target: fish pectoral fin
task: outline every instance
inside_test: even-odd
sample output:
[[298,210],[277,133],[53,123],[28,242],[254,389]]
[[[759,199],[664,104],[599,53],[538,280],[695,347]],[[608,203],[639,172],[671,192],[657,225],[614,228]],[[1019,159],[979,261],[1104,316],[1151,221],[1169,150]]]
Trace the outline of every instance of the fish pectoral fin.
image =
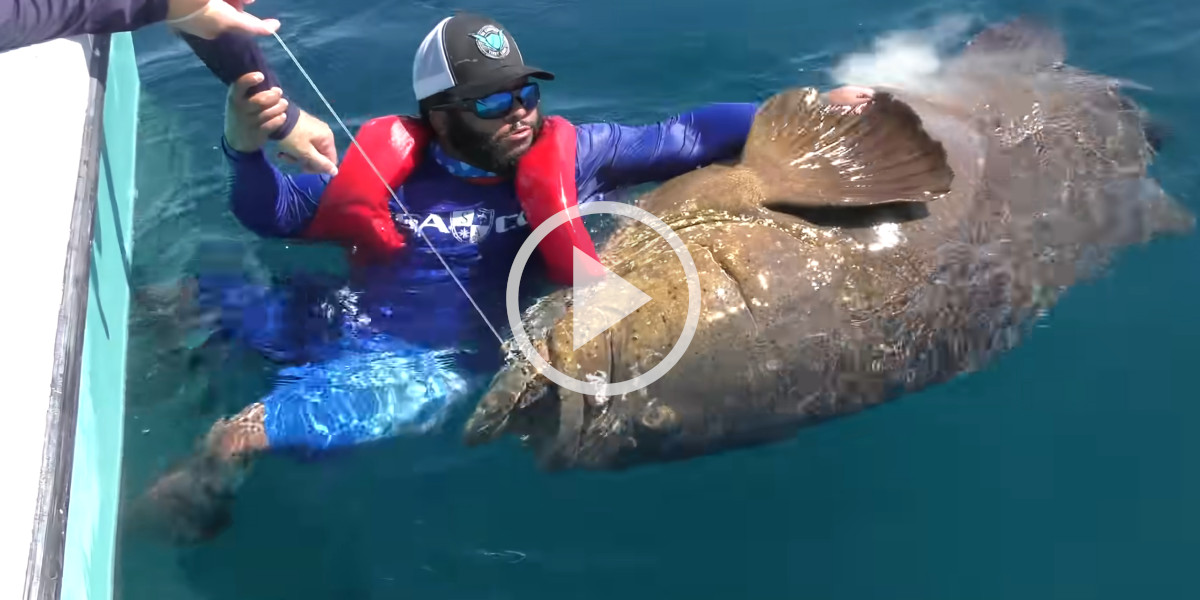
[[849,207],[912,202],[922,203],[934,200],[949,191],[953,176],[944,147],[926,132],[918,115],[907,105],[888,93],[877,92],[869,106],[860,114],[848,113],[844,107],[823,104],[816,89],[804,88],[783,92],[769,99],[759,110],[744,148],[741,166],[757,175],[765,204],[811,207]]

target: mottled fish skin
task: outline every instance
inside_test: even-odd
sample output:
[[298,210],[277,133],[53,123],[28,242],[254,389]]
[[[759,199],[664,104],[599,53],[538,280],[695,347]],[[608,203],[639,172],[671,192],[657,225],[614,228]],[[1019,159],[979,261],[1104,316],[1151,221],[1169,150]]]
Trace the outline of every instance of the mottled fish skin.
[[[766,207],[781,185],[742,165],[713,165],[675,178],[638,200],[638,205],[663,219],[685,241],[700,274],[703,297],[699,327],[687,352],[673,369],[647,388],[619,397],[585,397],[550,383],[515,352],[465,429],[468,444],[485,443],[507,432],[530,443],[544,468],[619,469],[645,463],[684,459],[788,438],[803,426],[854,413],[979,369],[1018,344],[1071,284],[1098,275],[1115,251],[1165,235],[1192,232],[1193,217],[1146,175],[1152,157],[1138,109],[1108,79],[1061,64],[1061,42],[1018,21],[986,31],[928,88],[877,90],[914,111],[928,135],[940,143],[953,176],[947,192],[922,202],[838,209],[812,208],[803,197],[791,206]],[[529,333],[555,367],[576,379],[627,380],[657,365],[679,337],[686,317],[687,287],[683,269],[668,244],[648,228],[631,224],[615,234],[600,251],[603,264],[654,299],[578,350],[572,351],[570,291],[557,292],[529,311],[528,320],[550,324]],[[792,103],[813,102],[815,90],[789,90],[775,100]]]

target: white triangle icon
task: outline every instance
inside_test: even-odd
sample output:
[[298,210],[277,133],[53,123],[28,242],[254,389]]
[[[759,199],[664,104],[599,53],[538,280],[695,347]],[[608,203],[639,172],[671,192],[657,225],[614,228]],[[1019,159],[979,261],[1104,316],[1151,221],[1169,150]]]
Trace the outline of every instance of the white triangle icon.
[[[636,287],[613,273],[597,261],[573,246],[573,321],[572,326],[573,350],[576,350],[651,300],[649,296]],[[601,278],[595,273],[603,273]]]

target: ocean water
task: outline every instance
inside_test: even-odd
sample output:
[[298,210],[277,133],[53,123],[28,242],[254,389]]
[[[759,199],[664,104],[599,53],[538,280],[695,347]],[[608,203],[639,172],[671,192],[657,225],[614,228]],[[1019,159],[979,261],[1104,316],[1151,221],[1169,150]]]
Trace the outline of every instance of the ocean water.
[[[1192,570],[1200,545],[1200,396],[1192,380],[1200,337],[1200,241],[1194,236],[1165,240],[1122,253],[1103,279],[1074,288],[1030,340],[986,370],[867,413],[810,429],[778,445],[621,473],[539,473],[528,455],[508,443],[468,450],[458,445],[456,431],[382,443],[316,463],[273,458],[260,463],[239,496],[233,527],[211,543],[175,550],[130,535],[120,540],[119,597],[125,600],[508,599],[818,598],[827,599],[1200,598]],[[376,114],[412,110],[409,64],[415,47],[434,22],[458,7],[491,14],[514,31],[527,59],[560,75],[544,88],[548,110],[579,120],[649,122],[706,102],[760,99],[787,85],[833,85],[853,52],[870,52],[893,31],[922,30],[917,39],[962,42],[957,24],[1002,20],[1030,11],[1064,28],[1071,63],[1147,86],[1133,94],[1172,134],[1154,169],[1166,189],[1200,212],[1200,113],[1193,106],[1200,89],[1200,7],[1166,0],[1071,0],[896,3],[872,0],[827,3],[779,1],[497,2],[258,0],[256,13],[281,17],[284,37],[351,127]],[[134,262],[136,282],[146,286],[201,269],[234,269],[261,276],[301,269],[337,269],[337,252],[253,239],[228,213],[219,141],[225,90],[182,43],[157,28],[135,34],[144,86]],[[167,465],[185,454],[214,419],[254,400],[268,384],[266,367],[252,361],[196,362],[175,330],[135,306],[130,361],[124,494],[134,497]],[[296,102],[334,124],[273,39],[261,42]],[[865,66],[887,70],[922,64],[930,56],[907,46]]]

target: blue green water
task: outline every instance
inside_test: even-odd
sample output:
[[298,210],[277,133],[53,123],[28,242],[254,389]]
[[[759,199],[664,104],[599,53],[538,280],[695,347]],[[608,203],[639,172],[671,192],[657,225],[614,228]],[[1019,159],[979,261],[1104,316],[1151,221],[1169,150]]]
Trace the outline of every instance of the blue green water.
[[[1193,385],[1200,329],[1194,299],[1200,296],[1200,238],[1193,236],[1162,241],[1123,253],[1103,279],[1073,289],[1033,338],[986,370],[859,416],[804,431],[793,441],[765,448],[615,474],[543,474],[511,443],[469,450],[458,446],[455,430],[425,439],[391,441],[322,462],[263,461],[242,490],[231,530],[203,547],[175,550],[133,539],[122,542],[118,579],[123,599],[570,599],[753,598],[890,599],[1200,598],[1192,568],[1200,547],[1200,397]],[[937,2],[907,5],[874,0],[825,3],[780,1],[497,2],[258,0],[254,10],[282,18],[285,38],[351,126],[374,114],[412,110],[409,60],[425,31],[455,7],[489,13],[514,31],[527,59],[560,75],[546,90],[548,109],[576,120],[653,121],[704,102],[759,99],[787,85],[831,83],[829,71],[845,53],[867,50],[887,31],[926,27],[954,13],[991,21],[1033,10],[1064,27],[1071,63],[1150,86],[1135,96],[1173,132],[1154,170],[1168,190],[1200,212],[1200,112],[1192,107],[1200,89],[1200,7],[1166,0]],[[135,241],[135,276],[140,284],[167,280],[206,264],[240,264],[255,274],[336,264],[336,253],[255,240],[228,215],[219,140],[225,91],[184,46],[159,29],[136,34],[144,88]],[[256,399],[266,377],[252,367],[186,370],[187,353],[170,351],[139,316],[132,325],[125,494],[135,495],[169,462],[183,455],[214,418]],[[333,123],[274,41],[262,41],[294,99],[319,117]]]

